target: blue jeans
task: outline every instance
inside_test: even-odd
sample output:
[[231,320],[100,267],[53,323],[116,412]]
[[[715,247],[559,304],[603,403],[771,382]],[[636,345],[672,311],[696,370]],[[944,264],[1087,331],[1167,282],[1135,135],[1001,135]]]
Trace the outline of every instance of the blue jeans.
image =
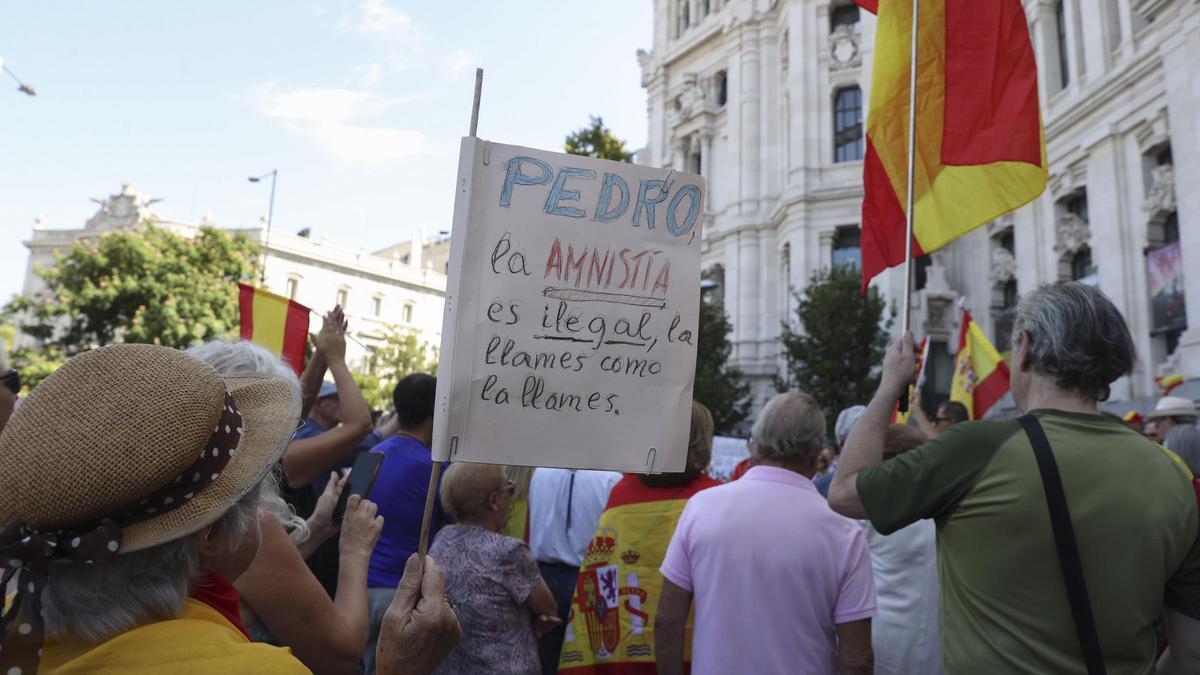
[[539,657],[541,665],[542,675],[552,675],[557,673],[560,654],[565,634],[565,629],[571,606],[571,601],[575,591],[579,568],[561,563],[538,562],[539,569],[555,600],[558,614],[563,624],[539,638]]

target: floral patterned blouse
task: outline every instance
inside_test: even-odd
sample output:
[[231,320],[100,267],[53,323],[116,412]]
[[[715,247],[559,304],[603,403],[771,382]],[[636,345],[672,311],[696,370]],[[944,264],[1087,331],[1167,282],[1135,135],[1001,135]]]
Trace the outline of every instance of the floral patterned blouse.
[[435,675],[471,675],[482,673],[501,675],[538,675],[540,671],[536,638],[532,626],[532,614],[524,602],[541,578],[536,562],[525,542],[472,525],[451,525],[439,531],[429,553],[445,571],[447,597],[455,606],[463,631],[463,639],[435,671]]

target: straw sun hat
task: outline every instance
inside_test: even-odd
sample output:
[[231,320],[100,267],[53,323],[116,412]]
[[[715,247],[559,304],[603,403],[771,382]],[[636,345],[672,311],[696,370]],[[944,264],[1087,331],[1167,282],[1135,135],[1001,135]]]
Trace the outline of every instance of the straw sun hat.
[[0,670],[9,671],[12,638],[26,638],[41,647],[41,611],[21,612],[19,629],[12,625],[18,607],[40,608],[40,591],[52,569],[48,561],[103,562],[115,555],[148,548],[192,534],[211,524],[264,478],[278,460],[296,427],[301,403],[284,380],[259,377],[220,377],[210,366],[177,350],[149,345],[116,345],[97,349],[70,359],[28,396],[0,435],[0,559],[6,578],[17,573],[18,599],[0,621],[4,642],[0,657]]

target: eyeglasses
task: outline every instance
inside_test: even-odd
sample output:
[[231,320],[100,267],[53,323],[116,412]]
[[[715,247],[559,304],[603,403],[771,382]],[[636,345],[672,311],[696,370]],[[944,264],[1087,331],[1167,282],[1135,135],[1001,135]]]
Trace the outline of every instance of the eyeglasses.
[[19,371],[12,369],[0,376],[0,380],[9,391],[15,395],[18,394],[21,389],[22,385]]
[[506,492],[510,494],[510,495],[515,494],[516,486],[515,482],[511,480],[507,480],[505,486],[494,491],[495,492]]

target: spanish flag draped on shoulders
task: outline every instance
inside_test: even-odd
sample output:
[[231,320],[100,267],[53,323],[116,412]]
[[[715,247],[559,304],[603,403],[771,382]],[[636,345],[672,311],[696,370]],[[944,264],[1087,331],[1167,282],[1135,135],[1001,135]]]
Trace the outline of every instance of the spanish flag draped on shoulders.
[[[569,618],[558,672],[579,675],[651,674],[656,672],[654,649],[653,614],[658,602],[663,580],[658,570],[687,500],[698,491],[720,484],[703,473],[680,487],[648,487],[636,475],[628,474],[614,486],[594,537],[589,543],[580,571]],[[691,659],[691,622],[689,618],[685,644],[685,668]]]
[[[1036,63],[1021,0],[920,0],[918,31],[913,256],[930,253],[967,232],[1029,202],[1042,193],[1048,178],[1038,96]],[[912,12],[914,0],[855,0],[858,5],[877,15],[871,91],[868,111],[862,218],[862,270],[864,287],[878,272],[905,262],[905,248]]]

